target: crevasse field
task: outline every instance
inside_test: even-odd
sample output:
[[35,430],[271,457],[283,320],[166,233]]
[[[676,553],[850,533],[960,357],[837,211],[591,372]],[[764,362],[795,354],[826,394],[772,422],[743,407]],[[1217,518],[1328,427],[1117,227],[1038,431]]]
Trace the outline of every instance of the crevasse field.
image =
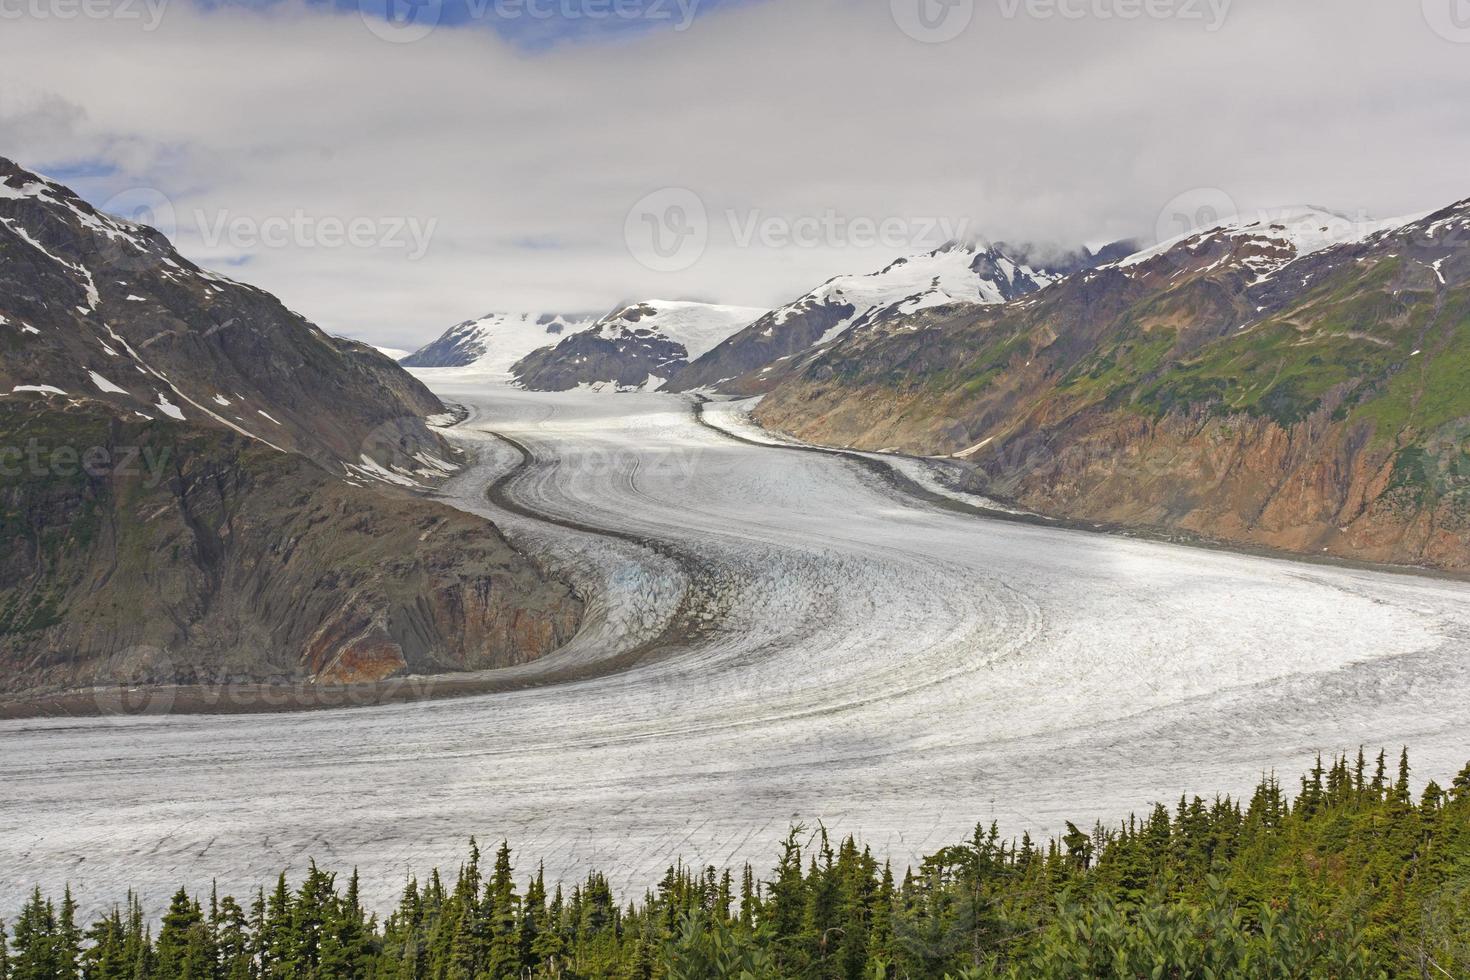
[[[583,633],[554,657],[510,672],[525,688],[456,700],[297,714],[146,717],[0,723],[0,874],[9,900],[33,883],[56,892],[68,881],[91,910],[138,886],[157,909],[179,883],[237,893],[308,862],[363,870],[365,898],[379,907],[398,896],[406,872],[457,866],[469,836],[512,841],[522,876],[543,860],[548,877],[569,881],[597,866],[620,888],[642,892],[676,859],[768,866],[788,825],[796,820],[858,834],[900,864],[995,819],[1005,834],[1040,836],[1195,792],[1247,791],[1265,769],[1295,777],[1317,752],[1411,745],[1417,779],[1447,779],[1470,757],[1470,586],[1456,581],[1292,562],[987,519],[937,508],[845,457],[744,443],[696,422],[687,399],[662,394],[524,393],[450,371],[421,372],[444,397],[472,408],[452,437],[474,461],[441,492],[457,506],[495,519],[513,541],[573,579],[590,601]],[[533,458],[504,488],[518,512],[497,509],[485,489],[522,463],[520,452],[490,431],[514,438]],[[589,680],[537,686],[536,675],[569,662],[588,665]],[[729,406],[711,406],[711,423],[738,431],[744,424]],[[597,663],[622,656],[634,666],[594,677]]]

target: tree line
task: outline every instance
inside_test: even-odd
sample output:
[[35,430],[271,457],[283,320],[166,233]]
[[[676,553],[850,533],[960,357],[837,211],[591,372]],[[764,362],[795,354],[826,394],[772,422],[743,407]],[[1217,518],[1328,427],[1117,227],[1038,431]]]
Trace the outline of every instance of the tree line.
[[836,838],[824,826],[790,828],[770,873],[677,863],[642,897],[620,903],[604,875],[594,872],[568,889],[547,883],[541,868],[518,881],[506,841],[486,856],[472,838],[466,859],[451,879],[436,870],[408,882],[397,905],[382,919],[362,906],[356,870],[345,878],[312,864],[294,889],[285,875],[244,899],[178,890],[155,932],[135,894],[83,929],[69,888],[57,899],[33,890],[14,922],[0,925],[0,980],[509,980],[513,978],[897,980],[901,978],[1164,977],[1470,977],[1470,764],[1444,789],[1432,781],[1413,799],[1407,751],[1393,770],[1382,752],[1371,765],[1361,752],[1316,763],[1291,795],[1273,775],[1263,777],[1248,800],[1193,798],[1086,830],[1067,822],[1064,835],[1045,841],[1003,839],[993,824],[899,872],[851,836]]

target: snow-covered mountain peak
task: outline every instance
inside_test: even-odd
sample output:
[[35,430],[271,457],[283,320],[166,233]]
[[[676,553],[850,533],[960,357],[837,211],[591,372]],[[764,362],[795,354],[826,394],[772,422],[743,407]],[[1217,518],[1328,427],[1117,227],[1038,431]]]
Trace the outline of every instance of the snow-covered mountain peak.
[[1266,279],[1293,262],[1326,249],[1361,242],[1412,223],[1425,216],[1418,214],[1388,219],[1375,219],[1360,215],[1354,216],[1308,204],[1236,215],[1198,229],[1191,230],[1126,257],[1112,266],[1123,270],[1147,267],[1151,261],[1169,254],[1180,260],[1195,256],[1211,256],[1211,262],[1204,267],[1207,271],[1232,262],[1255,274],[1257,281]]
[[929,252],[899,257],[875,272],[837,276],[757,320],[710,351],[674,378],[671,386],[681,390],[718,386],[831,342],[848,333],[901,323],[912,314],[931,308],[962,304],[999,305],[1048,287],[1074,268],[1093,265],[1093,255],[1083,252],[1066,257],[1057,270],[1030,262],[1025,251],[999,243],[953,240]]
[[569,336],[554,346],[533,352],[514,366],[513,372],[518,382],[529,389],[560,390],[582,386],[623,390],[660,388],[672,374],[767,312],[763,309],[674,300],[648,300],[619,307],[584,330]]
[[[10,214],[0,220],[35,247],[87,277],[106,272],[124,272],[140,267],[164,266],[177,272],[184,271],[166,237],[153,228],[98,211],[63,185],[25,169],[0,156],[0,201],[10,202]],[[80,237],[65,235],[65,249],[48,251],[45,247],[50,236],[44,232],[62,228],[77,229],[84,233]]]
[[493,312],[455,325],[434,341],[401,360],[405,367],[470,367],[495,376],[509,376],[512,365],[536,349],[553,345],[568,335],[584,330],[597,321],[597,315],[590,313],[524,312]]
[[928,253],[900,257],[876,272],[835,277],[772,314],[772,326],[779,326],[818,307],[852,307],[849,313],[828,326],[817,343],[824,343],[854,327],[932,307],[957,303],[996,304],[1049,286],[1057,277],[1010,256],[998,246],[952,241]]
[[622,307],[598,321],[594,328],[598,335],[609,340],[631,337],[650,338],[660,336],[684,348],[686,359],[691,360],[703,354],[734,333],[768,312],[760,308],[681,301],[652,299]]

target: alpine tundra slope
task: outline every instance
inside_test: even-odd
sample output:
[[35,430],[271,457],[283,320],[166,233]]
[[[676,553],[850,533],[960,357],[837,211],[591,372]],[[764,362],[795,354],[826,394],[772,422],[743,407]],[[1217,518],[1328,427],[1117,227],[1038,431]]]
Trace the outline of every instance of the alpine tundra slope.
[[[0,862],[9,880],[57,890],[68,880],[87,905],[113,900],[131,885],[154,897],[216,878],[225,894],[315,859],[335,868],[360,867],[378,908],[395,897],[394,871],[456,865],[468,835],[512,842],[524,873],[541,858],[550,877],[569,880],[596,865],[620,888],[651,886],[677,856],[719,862],[764,861],[791,821],[820,821],[885,847],[898,864],[996,819],[1005,833],[1041,835],[1186,793],[1248,789],[1264,769],[1295,771],[1317,751],[1412,745],[1418,778],[1445,777],[1464,765],[1470,718],[1470,587],[1462,581],[1274,559],[978,517],[935,506],[852,458],[745,442],[718,430],[740,425],[729,406],[712,405],[702,426],[687,395],[531,392],[487,385],[481,375],[449,370],[420,372],[439,395],[471,409],[452,437],[473,462],[442,491],[462,509],[492,516],[512,540],[575,581],[589,600],[582,633],[561,651],[519,670],[526,686],[485,696],[350,710],[239,716],[151,716],[0,724]],[[537,673],[622,658],[621,669],[538,686]]]

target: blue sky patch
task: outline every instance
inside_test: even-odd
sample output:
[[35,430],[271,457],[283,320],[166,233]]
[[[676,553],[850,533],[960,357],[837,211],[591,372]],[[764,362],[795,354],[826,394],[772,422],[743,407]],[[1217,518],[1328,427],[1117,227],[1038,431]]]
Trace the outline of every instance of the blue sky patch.
[[[756,0],[307,0],[313,6],[330,6],[340,11],[358,13],[379,23],[368,25],[388,41],[415,41],[437,29],[483,27],[527,51],[543,51],[565,43],[611,41],[658,31],[682,31],[690,29],[696,20],[715,9],[742,5]],[[201,8],[210,9],[231,6],[268,10],[279,5],[282,0],[193,0]]]

